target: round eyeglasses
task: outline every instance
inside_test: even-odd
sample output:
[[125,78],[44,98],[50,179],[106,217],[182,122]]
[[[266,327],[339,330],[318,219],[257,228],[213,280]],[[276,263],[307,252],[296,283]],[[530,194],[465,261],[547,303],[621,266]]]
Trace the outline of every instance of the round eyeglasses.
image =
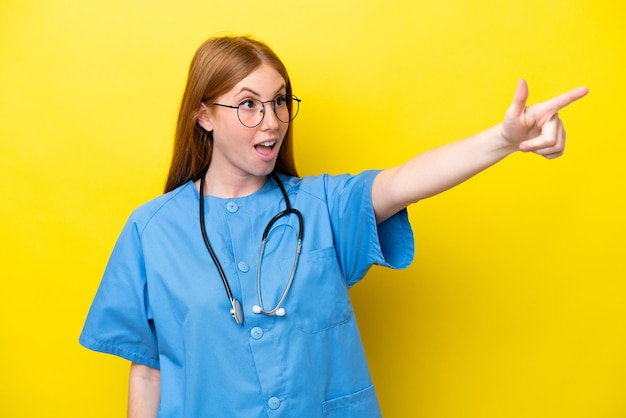
[[300,99],[293,95],[281,95],[271,100],[263,101],[256,99],[245,99],[239,105],[235,106],[216,103],[211,103],[214,105],[228,108],[237,109],[237,115],[239,120],[245,127],[254,128],[262,123],[265,113],[265,104],[270,102],[277,119],[281,122],[288,123],[296,117],[299,111]]

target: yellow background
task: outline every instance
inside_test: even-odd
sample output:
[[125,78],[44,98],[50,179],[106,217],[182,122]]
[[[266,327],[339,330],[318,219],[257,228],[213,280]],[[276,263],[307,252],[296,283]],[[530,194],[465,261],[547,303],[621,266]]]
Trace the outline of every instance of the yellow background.
[[251,34],[271,45],[288,66],[303,108],[295,123],[297,163],[301,175],[352,172],[395,165],[424,150],[466,136],[500,121],[521,76],[529,80],[532,103],[580,85],[589,85],[592,94],[561,113],[569,134],[566,156],[553,162],[529,155],[516,155],[459,187],[409,209],[416,240],[416,260],[409,269],[397,272],[376,268],[351,292],[385,417],[462,418],[516,417],[621,418],[626,417],[626,238],[624,192],[625,3],[617,0],[530,0],[354,1],[318,0],[313,2],[112,0],[104,2],[57,0],[0,0],[0,208],[0,417],[124,417],[128,362],[83,349],[76,341],[114,241],[131,210],[161,192],[169,162],[176,113],[192,54],[204,39],[214,34]]

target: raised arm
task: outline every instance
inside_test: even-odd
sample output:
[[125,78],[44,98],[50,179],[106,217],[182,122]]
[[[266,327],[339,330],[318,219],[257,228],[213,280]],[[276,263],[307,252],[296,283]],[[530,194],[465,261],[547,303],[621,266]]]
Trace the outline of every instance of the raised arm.
[[558,116],[558,111],[587,94],[588,89],[583,87],[572,90],[545,102],[527,107],[528,87],[524,80],[520,80],[512,103],[505,113],[505,118],[502,123],[471,137],[430,150],[419,155],[399,166],[385,170],[378,174],[373,184],[372,197],[376,218],[379,223],[411,204],[442,192],[459,184],[494,164],[515,151],[532,152],[547,158],[556,158],[563,154],[565,143],[565,133],[562,122]]

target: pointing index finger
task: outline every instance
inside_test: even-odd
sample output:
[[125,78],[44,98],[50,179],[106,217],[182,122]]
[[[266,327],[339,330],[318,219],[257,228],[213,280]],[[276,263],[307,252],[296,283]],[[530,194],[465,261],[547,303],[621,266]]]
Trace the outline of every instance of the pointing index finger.
[[580,87],[559,95],[539,105],[546,114],[550,115],[556,113],[561,109],[567,106],[573,102],[585,96],[589,91],[587,87]]

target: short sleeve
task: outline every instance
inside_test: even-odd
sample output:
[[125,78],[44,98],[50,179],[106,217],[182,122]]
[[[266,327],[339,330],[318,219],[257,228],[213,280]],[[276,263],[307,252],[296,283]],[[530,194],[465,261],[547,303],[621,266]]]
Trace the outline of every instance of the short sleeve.
[[372,199],[372,184],[379,171],[367,171],[355,176],[340,176],[331,178],[330,182],[337,182],[328,189],[333,191],[329,196],[330,211],[333,225],[335,245],[349,287],[361,280],[373,264],[384,266],[396,269],[406,268],[412,262],[414,255],[414,242],[413,233],[409,223],[406,209],[402,210],[380,224],[376,222]]
[[137,224],[130,219],[122,231],[114,248],[97,292],[90,309],[79,340],[82,345],[89,349],[119,356],[128,360],[155,368],[159,368],[158,346],[149,302],[146,281],[146,272],[140,236]]

